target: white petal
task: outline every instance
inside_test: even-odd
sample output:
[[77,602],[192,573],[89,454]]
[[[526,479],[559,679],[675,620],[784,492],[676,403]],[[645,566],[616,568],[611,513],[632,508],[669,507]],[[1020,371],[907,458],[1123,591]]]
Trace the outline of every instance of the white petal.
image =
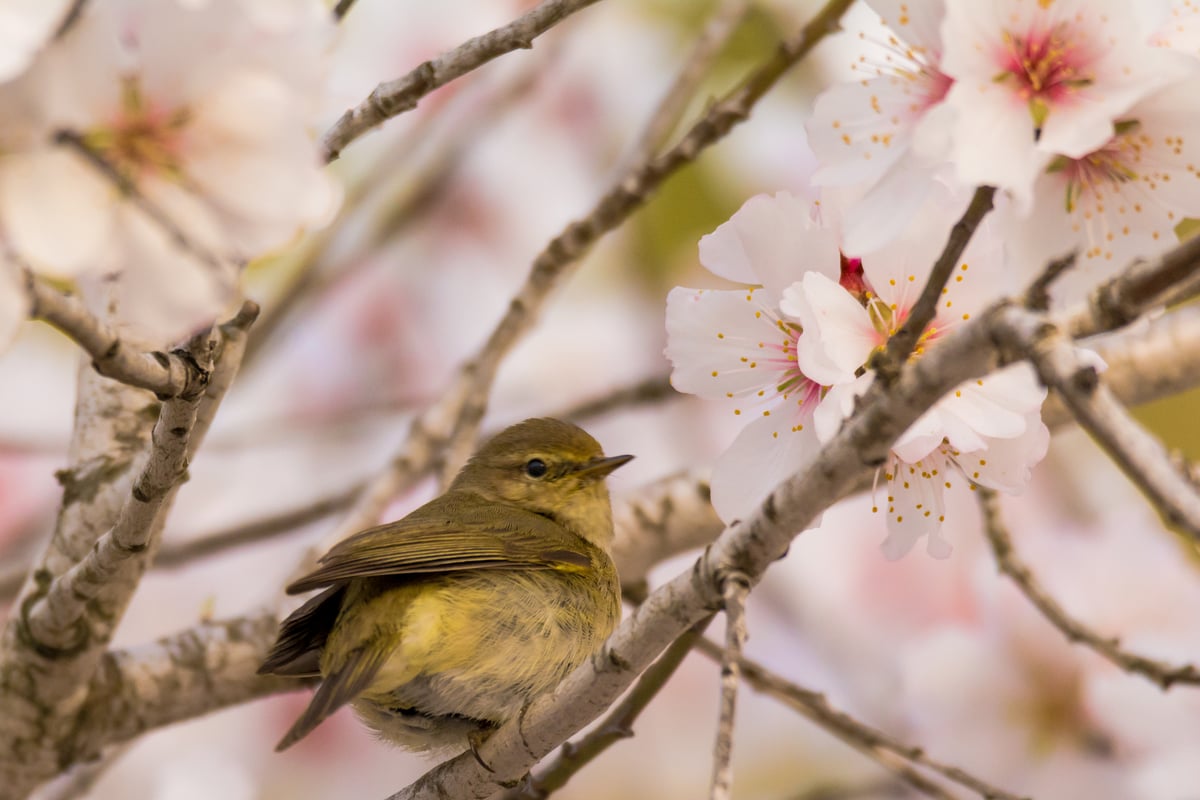
[[939,534],[945,516],[944,495],[944,484],[946,476],[945,459],[937,452],[913,464],[894,459],[889,468],[892,477],[888,482],[888,493],[886,510],[888,535],[882,545],[883,555],[890,560],[896,560],[907,554],[922,536],[928,536],[927,551],[934,558],[947,558],[953,549]]
[[915,463],[925,458],[939,448],[945,436],[945,427],[941,416],[935,408],[929,410],[915,421],[897,440],[892,447],[892,452],[904,462]]
[[868,371],[851,382],[838,384],[829,388],[824,397],[813,413],[813,424],[818,440],[822,443],[827,443],[836,435],[843,422],[853,412],[856,398],[863,395],[873,383],[875,371]]
[[876,251],[893,242],[911,225],[913,217],[921,210],[930,194],[938,167],[918,165],[912,158],[904,158],[895,163],[861,200],[851,206],[846,215],[844,226],[844,249],[846,254],[855,256]]
[[987,487],[1015,494],[1021,493],[1030,480],[1032,468],[1043,459],[1048,449],[1049,431],[1035,412],[1027,417],[1025,434],[1014,438],[989,440],[987,450],[962,455],[957,460],[964,473],[975,482]]
[[929,0],[914,3],[909,0],[867,0],[867,5],[873,9],[887,26],[906,42],[919,47],[933,54],[939,54],[942,48],[941,44],[940,29],[945,12],[944,3],[940,0]]
[[776,300],[787,285],[798,279],[807,270],[818,270],[836,277],[840,269],[839,251],[835,235],[830,231],[819,228],[813,220],[813,205],[785,191],[772,196],[760,195],[751,198],[726,222],[699,241],[700,262],[716,275],[738,282],[763,285]]
[[0,165],[0,221],[15,252],[40,269],[62,275],[72,275],[87,267],[97,267],[96,256],[104,249],[111,234],[114,209],[118,200],[116,188],[77,155],[62,148],[52,147],[9,156]]
[[908,151],[911,132],[917,121],[910,109],[914,103],[912,82],[898,76],[889,75],[859,82],[837,84],[823,92],[816,99],[812,115],[806,124],[809,144],[823,166],[813,175],[815,185],[872,184]]
[[126,269],[117,277],[116,294],[119,319],[141,335],[160,345],[174,343],[211,323],[232,299],[236,285],[236,272],[232,265],[220,266],[205,263],[175,243],[162,228],[132,208],[123,210],[120,221],[121,241],[126,257]]
[[803,329],[799,344],[799,365],[802,372],[818,383],[828,385],[853,380],[856,370],[864,364],[879,340],[866,311],[853,296],[833,280],[820,273],[810,272],[805,274],[801,282],[787,287],[780,303],[781,310],[799,319]]
[[766,293],[762,290],[700,290],[677,287],[668,294],[666,320],[668,340],[666,354],[673,366],[671,382],[679,391],[710,397],[736,396],[765,387],[773,389],[784,370],[793,363],[785,360],[781,348],[791,339],[775,325],[773,312],[761,303]]
[[27,67],[37,52],[48,40],[58,25],[68,6],[68,0],[4,0],[0,5],[0,82],[14,78]]
[[[779,483],[799,470],[817,452],[819,445],[811,424],[780,411],[756,420],[743,429],[734,442],[716,461],[712,479],[712,505],[725,524],[748,517]],[[812,527],[819,525],[819,518],[811,523]]]

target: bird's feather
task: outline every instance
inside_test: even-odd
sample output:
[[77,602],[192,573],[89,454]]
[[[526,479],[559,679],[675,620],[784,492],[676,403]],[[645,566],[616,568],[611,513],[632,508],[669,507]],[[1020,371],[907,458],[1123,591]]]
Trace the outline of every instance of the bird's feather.
[[288,593],[299,593],[360,577],[383,576],[418,576],[470,570],[534,568],[577,570],[590,567],[593,547],[552,519],[515,507],[506,507],[504,515],[495,514],[491,505],[472,495],[451,492],[423,506],[401,520],[363,531],[339,543],[321,559],[321,567],[288,586]]

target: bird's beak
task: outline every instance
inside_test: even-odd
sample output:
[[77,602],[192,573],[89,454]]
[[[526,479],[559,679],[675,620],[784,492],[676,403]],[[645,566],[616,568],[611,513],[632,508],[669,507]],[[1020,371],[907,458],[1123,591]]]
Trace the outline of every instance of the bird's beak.
[[633,459],[634,455],[618,455],[620,456],[605,457],[594,459],[578,467],[575,471],[577,475],[584,475],[596,478],[602,478]]

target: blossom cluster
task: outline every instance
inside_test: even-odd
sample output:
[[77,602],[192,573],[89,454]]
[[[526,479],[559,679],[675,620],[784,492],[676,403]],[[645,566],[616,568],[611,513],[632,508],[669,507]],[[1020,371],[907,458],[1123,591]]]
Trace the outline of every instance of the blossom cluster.
[[[986,303],[1018,290],[1052,258],[1078,251],[1079,267],[1055,288],[1060,303],[1129,261],[1161,252],[1177,242],[1183,221],[1200,215],[1200,13],[1194,3],[1120,0],[866,0],[881,27],[858,34],[857,82],[833,86],[817,98],[806,135],[818,164],[807,201],[786,193],[752,198],[730,220],[700,242],[700,262],[716,275],[752,288],[722,291],[675,288],[667,300],[668,354],[677,390],[724,399],[750,421],[714,468],[713,503],[726,522],[749,514],[782,479],[798,471],[835,432],[875,377],[868,360],[903,324],[955,222],[976,186],[996,186],[996,210],[977,231],[939,300],[936,317],[923,332],[912,358],[919,357]],[[884,555],[900,558],[923,536],[931,556],[946,557],[952,548],[941,535],[947,488],[984,486],[1019,493],[1048,446],[1048,433],[1039,416],[1044,393],[1029,367],[1017,367],[956,388],[899,438],[879,475],[873,505],[888,521]]]
[[160,345],[172,342],[214,319],[235,297],[240,270],[247,261],[287,242],[301,227],[326,218],[338,197],[318,158],[312,133],[323,58],[334,25],[321,0],[282,3],[271,0],[95,0],[83,4],[47,0],[39,3],[5,3],[0,64],[0,346],[28,311],[22,272],[29,271],[76,284],[92,304],[129,331]]

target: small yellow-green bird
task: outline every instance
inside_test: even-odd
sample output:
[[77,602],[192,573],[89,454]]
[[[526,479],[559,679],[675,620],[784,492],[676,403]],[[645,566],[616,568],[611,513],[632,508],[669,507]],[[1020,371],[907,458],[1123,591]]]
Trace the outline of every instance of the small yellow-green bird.
[[610,496],[603,479],[633,456],[605,457],[597,441],[575,425],[545,417],[515,424],[485,444],[466,464],[445,493],[400,520],[358,533],[335,546],[322,558],[318,569],[287,587],[292,594],[325,588],[286,619],[260,673],[323,678],[309,706],[277,745],[277,751],[291,746],[342,705],[351,702],[363,720],[383,737],[414,751],[472,747],[540,694],[548,691],[598,649],[620,619],[620,588],[610,552],[613,530]]

